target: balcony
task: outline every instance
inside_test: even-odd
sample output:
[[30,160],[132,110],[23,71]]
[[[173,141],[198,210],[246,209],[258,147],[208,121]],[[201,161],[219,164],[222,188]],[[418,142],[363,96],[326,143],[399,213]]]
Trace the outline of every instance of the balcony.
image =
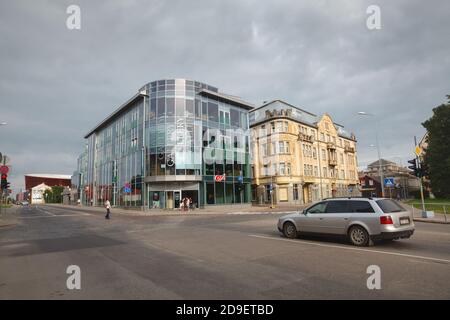
[[298,140],[301,141],[312,143],[313,143],[313,136],[311,135],[307,135],[303,133],[299,133],[298,136]]
[[355,148],[347,146],[345,146],[344,151],[347,153],[355,153]]
[[328,164],[331,166],[337,166],[338,162],[337,164],[337,159],[329,158],[328,160]]
[[336,145],[334,143],[330,142],[328,142],[327,145],[327,149],[332,150],[336,150]]

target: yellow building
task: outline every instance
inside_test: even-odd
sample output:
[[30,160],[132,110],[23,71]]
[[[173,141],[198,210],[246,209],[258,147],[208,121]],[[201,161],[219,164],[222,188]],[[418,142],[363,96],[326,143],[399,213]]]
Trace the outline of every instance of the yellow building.
[[345,131],[343,125],[335,124],[329,114],[319,116],[279,100],[274,100],[251,111],[249,117],[251,131],[253,174],[253,200],[260,204],[273,202],[277,204],[304,204],[331,197],[348,196],[360,196],[357,169],[356,140],[354,135]]

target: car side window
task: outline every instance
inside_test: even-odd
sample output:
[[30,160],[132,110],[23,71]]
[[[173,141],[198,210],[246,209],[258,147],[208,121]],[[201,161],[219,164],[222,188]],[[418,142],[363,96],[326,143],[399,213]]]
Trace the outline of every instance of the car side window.
[[351,210],[349,211],[356,213],[373,213],[375,212],[370,202],[366,201],[350,201],[350,206]]
[[313,206],[308,209],[307,208],[307,213],[313,214],[320,213],[325,213],[327,205],[327,202],[321,202]]
[[348,201],[342,200],[338,200],[340,201],[329,201],[326,209],[326,213],[346,213],[350,212],[349,206],[348,205]]

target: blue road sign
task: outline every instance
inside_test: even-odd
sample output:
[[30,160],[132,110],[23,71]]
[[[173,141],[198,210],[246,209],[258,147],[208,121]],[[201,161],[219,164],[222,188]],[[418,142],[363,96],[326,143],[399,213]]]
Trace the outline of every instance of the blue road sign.
[[394,178],[392,177],[390,178],[385,178],[384,181],[384,186],[387,187],[395,187]]

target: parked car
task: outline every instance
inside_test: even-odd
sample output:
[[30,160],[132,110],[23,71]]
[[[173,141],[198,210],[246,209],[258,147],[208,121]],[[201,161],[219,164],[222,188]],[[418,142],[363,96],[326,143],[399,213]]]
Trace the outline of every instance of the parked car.
[[415,229],[412,214],[404,208],[395,200],[383,198],[330,198],[314,204],[302,211],[281,217],[278,222],[278,229],[288,238],[295,238],[300,234],[342,235],[347,237],[353,245],[360,246],[367,246],[373,244],[373,241],[380,240],[391,240],[403,238],[410,238],[413,234]]
[[28,206],[29,204],[29,202],[27,201],[21,201],[20,204],[22,206]]

